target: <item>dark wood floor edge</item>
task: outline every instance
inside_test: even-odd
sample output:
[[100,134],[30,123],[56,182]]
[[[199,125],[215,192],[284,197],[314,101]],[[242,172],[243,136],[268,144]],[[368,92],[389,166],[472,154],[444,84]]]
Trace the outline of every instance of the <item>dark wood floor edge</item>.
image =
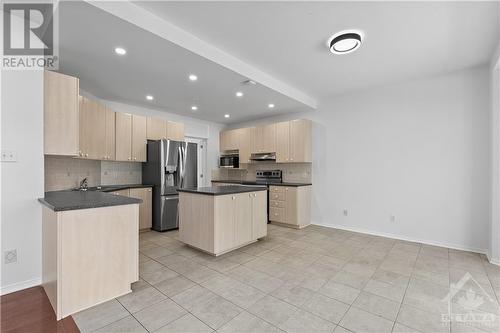
[[72,316],[65,317],[67,318],[62,319],[64,330],[65,333],[80,333],[80,331],[74,320]]

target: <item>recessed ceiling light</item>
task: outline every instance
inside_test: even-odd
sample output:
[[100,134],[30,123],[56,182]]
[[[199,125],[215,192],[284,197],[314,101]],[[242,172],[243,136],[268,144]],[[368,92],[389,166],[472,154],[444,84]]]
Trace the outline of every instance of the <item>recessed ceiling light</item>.
[[361,46],[364,36],[364,35],[361,31],[353,30],[346,30],[337,33],[328,39],[327,45],[331,52],[335,54],[347,54],[353,52]]
[[198,78],[196,75],[192,74],[190,75],[189,76],[189,80],[192,81],[196,81]]
[[226,118],[230,118],[230,115],[229,114],[225,114],[224,117]]
[[268,108],[273,108],[276,106],[274,104],[270,103],[269,105],[268,103]]
[[236,97],[242,97],[243,96],[243,92],[238,91],[237,93],[236,91]]
[[115,49],[115,53],[117,53],[119,55],[125,55],[127,52],[124,48],[118,47],[116,48]]
[[155,98],[151,95],[146,95],[146,99],[151,101],[152,100]]
[[248,79],[248,80],[243,81],[243,84],[246,85],[256,85],[256,82],[252,80]]
[[192,105],[191,110],[194,111],[198,110],[198,107],[197,106],[193,106]]

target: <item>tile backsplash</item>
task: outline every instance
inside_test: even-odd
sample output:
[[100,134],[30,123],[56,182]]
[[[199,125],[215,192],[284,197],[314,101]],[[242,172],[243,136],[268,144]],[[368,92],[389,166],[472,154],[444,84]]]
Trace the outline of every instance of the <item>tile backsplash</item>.
[[142,163],[126,162],[102,161],[101,164],[101,185],[128,184],[138,184],[142,183]]
[[256,170],[272,170],[277,169],[282,170],[283,182],[312,182],[311,172],[312,164],[310,163],[299,163],[279,164],[272,162],[258,162],[256,163],[247,164],[247,169],[224,169],[224,168],[212,170],[212,180],[245,180],[250,181],[255,180],[255,176]]
[[68,157],[45,156],[45,191],[63,190],[78,187],[82,179],[87,178],[89,186],[123,184],[137,184],[142,182],[142,168],[141,163],[102,161],[79,159]]
[[101,161],[79,159],[68,157],[45,156],[45,191],[51,191],[75,188],[79,186],[81,180],[87,178],[88,182],[88,186],[95,186],[100,184],[101,172]]

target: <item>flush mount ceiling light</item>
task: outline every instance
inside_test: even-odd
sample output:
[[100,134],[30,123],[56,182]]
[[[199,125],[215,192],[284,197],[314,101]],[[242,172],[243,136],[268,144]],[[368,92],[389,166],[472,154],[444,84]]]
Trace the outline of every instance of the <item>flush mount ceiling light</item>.
[[198,77],[196,75],[192,74],[189,75],[189,80],[192,81],[197,81]]
[[236,94],[236,97],[242,97],[243,96],[243,92],[237,91],[239,92],[236,92],[235,96]]
[[252,80],[249,79],[244,81],[243,80],[242,84],[247,85],[256,85],[256,82]]
[[229,114],[225,114],[224,117],[226,118],[230,118],[230,115]]
[[116,47],[115,49],[115,53],[119,55],[125,55],[127,52],[124,48],[120,47]]
[[198,107],[196,106],[192,106],[191,109],[193,111],[197,111],[198,109]]
[[337,33],[328,39],[327,45],[331,52],[335,54],[347,54],[353,52],[361,46],[364,36],[363,32],[356,30],[345,30]]
[[146,95],[146,99],[150,101],[151,101],[155,98],[151,95]]
[[269,105],[268,103],[268,108],[272,108],[271,109],[275,107],[275,105],[271,103]]

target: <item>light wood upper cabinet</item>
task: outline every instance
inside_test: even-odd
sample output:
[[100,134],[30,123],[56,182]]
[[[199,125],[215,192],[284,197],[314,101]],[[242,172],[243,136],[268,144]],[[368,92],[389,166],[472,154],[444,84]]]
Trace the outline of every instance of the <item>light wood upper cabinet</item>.
[[289,162],[289,158],[290,136],[290,121],[282,122],[276,124],[276,163],[285,163]]
[[185,133],[185,127],[183,123],[168,121],[167,120],[167,124],[166,135],[167,139],[178,141],[183,141],[185,136],[184,131]]
[[147,119],[147,139],[152,140],[156,140],[165,139],[167,136],[167,122],[166,120],[149,117]]
[[105,159],[106,155],[106,148],[105,144],[106,138],[106,111],[104,106],[96,102],[85,97],[80,97],[80,156],[84,158],[93,159]]
[[294,120],[290,121],[290,143],[289,154],[290,162],[312,162],[312,122],[309,120],[301,119],[299,120]]
[[236,129],[236,134],[239,140],[239,162],[244,164],[251,163],[250,158],[253,146],[254,134],[254,128],[242,128],[237,130]]
[[255,128],[254,144],[253,153],[261,153],[276,152],[276,124],[268,124],[270,125],[259,126]]
[[132,115],[124,113],[116,113],[116,161],[131,161],[132,157]]
[[132,161],[137,162],[145,162],[146,160],[147,131],[147,122],[146,117],[136,115],[132,115]]
[[129,196],[135,198],[141,199],[142,203],[139,206],[139,230],[147,230],[151,229],[152,225],[152,188],[131,188]]
[[78,156],[79,148],[79,81],[77,78],[50,71],[44,71],[44,154],[51,155],[55,155]]
[[239,149],[240,142],[238,132],[240,130],[226,130],[228,131],[224,131],[220,132],[219,139],[220,152],[231,150],[235,150]]
[[105,109],[105,124],[106,128],[105,133],[105,160],[115,160],[116,158],[115,147],[116,141],[116,137],[115,122],[116,124],[115,116],[115,112],[107,107]]

